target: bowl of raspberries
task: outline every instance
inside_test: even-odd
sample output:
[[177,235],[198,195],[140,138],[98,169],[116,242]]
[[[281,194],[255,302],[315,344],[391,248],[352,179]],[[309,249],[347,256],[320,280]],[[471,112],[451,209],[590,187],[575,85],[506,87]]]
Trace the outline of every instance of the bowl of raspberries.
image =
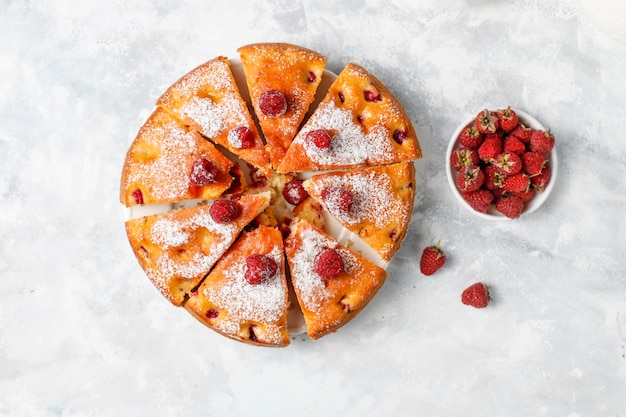
[[525,112],[508,107],[499,109],[484,109],[461,124],[451,137],[446,156],[448,182],[454,194],[464,207],[480,217],[492,220],[505,220],[514,219],[537,210],[548,197],[554,185],[558,166],[554,135],[533,117]]

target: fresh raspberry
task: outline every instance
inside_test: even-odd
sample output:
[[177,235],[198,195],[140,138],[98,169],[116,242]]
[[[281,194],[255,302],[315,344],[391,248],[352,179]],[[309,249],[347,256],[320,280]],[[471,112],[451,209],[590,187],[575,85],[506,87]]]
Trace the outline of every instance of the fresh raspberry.
[[310,83],[312,83],[316,81],[317,80],[317,76],[316,75],[313,71],[309,71],[307,78],[307,82]]
[[315,258],[314,271],[324,279],[329,279],[336,278],[344,272],[344,266],[343,259],[337,251],[330,249],[325,249]]
[[209,214],[214,221],[221,224],[230,222],[237,218],[241,213],[241,208],[239,204],[235,201],[226,199],[221,199],[213,202],[209,210]]
[[250,148],[254,146],[254,137],[252,133],[248,127],[244,126],[239,126],[239,127],[232,129],[229,131],[227,139],[231,146],[237,149],[246,149]]
[[210,161],[205,158],[198,158],[193,164],[189,178],[192,183],[197,186],[203,186],[215,183],[218,179],[219,171],[215,165]]
[[491,191],[484,189],[480,189],[475,191],[469,192],[462,192],[461,194],[464,200],[468,202],[471,207],[475,210],[479,212],[486,213],[489,208],[491,203],[494,199],[494,195]]
[[489,303],[491,299],[488,287],[483,283],[478,282],[472,285],[464,290],[462,294],[461,300],[463,304],[471,306],[477,308],[485,308]]
[[532,132],[532,129],[528,127],[522,123],[519,123],[517,127],[513,129],[510,133],[510,136],[518,138],[521,142],[525,144],[529,144]]
[[287,100],[284,94],[277,90],[267,90],[260,95],[259,102],[259,107],[262,113],[269,117],[273,118],[281,116],[287,111]]
[[440,242],[438,242],[437,245],[429,246],[424,249],[421,256],[420,261],[420,270],[423,275],[429,276],[433,274],[438,270],[445,264],[446,258],[445,253],[441,250],[440,246]]
[[531,177],[530,179],[533,189],[540,192],[543,191],[548,184],[550,180],[551,176],[551,170],[549,166],[544,166],[543,170],[539,175]]
[[502,153],[494,159],[493,163],[500,171],[502,173],[506,175],[512,175],[517,173],[522,170],[522,160],[517,154],[513,153]]
[[469,126],[464,129],[460,132],[458,139],[461,144],[466,147],[474,149],[478,148],[484,139],[484,135],[474,126]]
[[206,311],[205,316],[210,319],[214,319],[218,317],[220,313],[219,310],[212,308],[211,308]]
[[303,202],[308,196],[308,192],[304,189],[302,180],[293,179],[289,182],[283,187],[282,194],[285,200],[289,203],[293,205],[297,205]]
[[341,213],[348,213],[351,211],[354,201],[354,196],[352,192],[347,188],[335,187],[328,187],[323,190],[321,194],[322,199],[329,208],[333,211],[337,211]]
[[274,259],[270,257],[258,254],[254,254],[246,257],[246,270],[244,276],[247,282],[252,285],[257,285],[265,282],[276,275],[278,268],[278,266]]
[[479,165],[480,159],[476,150],[464,147],[460,147],[455,149],[452,153],[450,157],[450,162],[452,166],[456,171],[460,171],[470,167],[474,167]]
[[481,187],[484,182],[485,177],[483,171],[478,167],[469,167],[460,172],[457,177],[457,185],[460,190],[468,192],[477,190]]
[[395,142],[401,145],[403,143],[407,140],[408,136],[408,134],[406,130],[402,129],[395,129],[392,136]]
[[313,144],[316,147],[320,149],[326,149],[330,148],[332,140],[331,136],[326,130],[322,129],[318,129],[316,130],[312,130],[308,132],[306,136],[306,140],[309,144]]
[[503,144],[503,152],[514,153],[520,156],[526,152],[526,146],[519,138],[509,135],[504,139]]
[[491,165],[487,165],[484,169],[485,178],[484,183],[485,188],[489,190],[493,190],[501,188],[503,186],[502,182],[505,176],[500,171],[497,166]]
[[553,135],[550,130],[546,131],[540,130],[534,130],[531,135],[529,147],[531,151],[544,155],[548,154],[554,146],[555,140]]
[[135,189],[131,194],[136,204],[144,204],[144,201],[142,191],[139,189]]
[[475,119],[475,125],[479,132],[484,133],[494,133],[498,130],[499,126],[499,120],[495,113],[485,109],[478,114]]
[[487,135],[481,145],[479,146],[478,151],[479,157],[484,161],[488,162],[494,158],[502,152],[502,141],[499,136],[494,134],[495,135]]
[[535,190],[533,188],[529,188],[525,191],[518,192],[511,194],[518,197],[524,201],[525,203],[529,202],[533,198],[535,194]]
[[502,182],[504,190],[510,192],[521,192],[527,190],[530,185],[530,181],[527,175],[522,172],[518,172],[518,173],[511,175],[505,177]]
[[514,110],[509,107],[506,109],[497,111],[496,115],[499,120],[500,127],[503,131],[508,132],[512,131],[518,124],[519,120],[517,115]]
[[376,91],[374,91],[366,89],[365,91],[364,89],[364,97],[366,101],[371,102],[378,102],[382,100],[382,96]]
[[523,169],[526,174],[530,176],[538,175],[542,170],[546,162],[542,154],[535,152],[526,152],[522,157]]
[[495,209],[507,217],[511,219],[518,218],[521,214],[524,207],[524,201],[520,198],[514,195],[504,195],[496,201],[495,205]]

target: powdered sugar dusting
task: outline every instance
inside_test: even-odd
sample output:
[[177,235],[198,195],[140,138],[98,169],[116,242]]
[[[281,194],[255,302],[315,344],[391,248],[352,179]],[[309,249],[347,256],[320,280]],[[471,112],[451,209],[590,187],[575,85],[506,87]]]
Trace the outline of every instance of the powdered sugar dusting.
[[301,300],[306,308],[311,311],[315,311],[319,310],[330,295],[323,280],[314,270],[315,261],[318,255],[325,249],[335,249],[341,256],[344,262],[344,268],[346,273],[350,275],[354,274],[359,267],[358,261],[354,255],[347,250],[340,247],[337,242],[321,234],[313,229],[308,228],[300,231],[301,246],[294,255],[291,261],[291,265],[292,269],[291,274],[293,285],[300,293]]
[[[243,322],[252,321],[266,324],[263,329],[267,332],[266,336],[270,341],[279,342],[282,337],[279,329],[275,326],[271,326],[272,322],[278,321],[287,309],[286,290],[280,275],[281,268],[279,267],[276,274],[261,284],[253,285],[248,283],[244,276],[246,271],[246,257],[242,256],[228,269],[223,272],[226,279],[224,285],[216,286],[208,286],[203,293],[207,299],[220,308],[229,312],[228,317],[215,323],[216,327],[226,333],[231,334],[237,334]],[[265,255],[271,258],[280,266],[283,262],[283,253],[280,247],[275,247],[270,253]]]
[[334,190],[345,188],[351,190],[354,198],[351,210],[347,212],[342,210],[339,198],[334,198],[332,190],[327,199],[320,199],[321,203],[327,211],[344,224],[352,226],[365,221],[371,221],[377,227],[383,227],[391,216],[406,219],[410,214],[406,205],[395,196],[391,180],[387,174],[374,171],[362,172],[349,172],[342,175],[331,175],[324,177],[311,179],[312,187],[312,194],[320,196],[325,189]]
[[234,97],[226,97],[217,104],[209,98],[204,98],[194,97],[182,106],[179,110],[183,116],[190,118],[200,125],[202,130],[202,134],[209,138],[214,138],[221,134],[229,125],[249,127],[246,115],[239,101]]
[[[351,112],[336,106],[333,100],[319,106],[308,122],[298,134],[293,141],[301,144],[304,148],[308,157],[314,162],[321,165],[355,165],[362,164],[369,160],[381,161],[394,150],[389,141],[386,130],[382,127],[376,127],[366,134],[360,126],[354,122]],[[331,147],[327,149],[320,149],[308,143],[306,136],[309,131],[323,129],[336,132],[332,139]]]
[[127,189],[136,182],[146,185],[153,199],[159,201],[173,200],[185,195],[189,187],[189,170],[187,156],[198,152],[197,139],[192,133],[186,131],[174,121],[158,126],[151,122],[146,126],[142,137],[138,140],[137,147],[141,147],[146,143],[151,143],[158,148],[159,152],[156,158],[148,160],[141,164],[135,164],[133,171],[129,173],[126,182]]

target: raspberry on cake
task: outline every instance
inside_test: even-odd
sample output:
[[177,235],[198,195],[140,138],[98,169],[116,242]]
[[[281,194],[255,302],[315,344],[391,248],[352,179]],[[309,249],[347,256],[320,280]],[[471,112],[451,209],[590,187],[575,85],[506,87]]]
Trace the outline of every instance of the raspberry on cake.
[[156,104],[170,112],[193,129],[212,141],[222,146],[249,163],[269,174],[269,157],[245,102],[242,98],[231,70],[229,60],[224,57],[218,57],[201,65],[189,72],[168,88],[162,96],[157,100]]
[[358,65],[352,63],[347,65],[330,87],[328,93],[296,136],[282,162],[278,167],[278,172],[298,172],[379,165],[416,159],[421,157],[421,149],[411,121],[398,100],[378,79]]
[[383,260],[389,261],[398,250],[406,234],[413,209],[415,190],[413,182],[415,174],[413,162],[404,162],[396,164],[378,167],[365,168],[361,170],[339,171],[315,175],[304,183],[305,189],[342,225],[359,236],[379,254]]
[[206,205],[184,208],[166,213],[151,215],[127,221],[126,229],[130,244],[139,262],[146,274],[161,293],[174,305],[180,306],[216,262],[223,255],[246,225],[267,208],[270,200],[269,193],[242,196],[238,203],[242,209],[238,215],[227,222],[216,222],[211,213],[212,205]]
[[327,58],[317,52],[297,46],[284,43],[258,43],[243,46],[238,49],[255,113],[258,119],[267,144],[272,164],[277,167],[288,149],[315,96],[316,91],[321,81]]
[[374,296],[385,281],[386,275],[385,271],[360,255],[342,246],[334,239],[305,220],[295,221],[290,235],[285,242],[285,250],[291,274],[291,281],[306,323],[308,336],[317,339],[340,328],[357,315]]
[[249,232],[244,232],[217,263],[215,267],[185,304],[185,309],[205,325],[226,336],[239,341],[256,345],[276,347],[289,345],[289,336],[287,328],[288,293],[282,237],[279,231],[272,227],[260,226]]
[[196,133],[187,129],[168,113],[161,109],[156,109],[141,128],[127,153],[122,173],[120,197],[121,202],[128,207],[138,204],[155,204],[176,202],[182,200],[202,198],[210,199],[218,197],[229,188],[233,179],[229,173],[234,164],[209,142]]

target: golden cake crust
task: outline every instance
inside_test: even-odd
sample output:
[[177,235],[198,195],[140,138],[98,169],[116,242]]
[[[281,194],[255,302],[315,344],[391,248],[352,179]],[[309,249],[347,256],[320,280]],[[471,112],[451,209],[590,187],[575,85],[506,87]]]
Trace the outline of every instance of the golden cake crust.
[[269,193],[243,196],[237,201],[242,211],[237,218],[225,224],[216,223],[210,215],[211,204],[180,209],[166,213],[151,215],[127,221],[126,228],[128,239],[138,261],[146,274],[155,286],[172,304],[179,306],[226,251],[246,225],[267,208],[269,201]]
[[[327,58],[319,53],[309,49],[285,43],[257,43],[243,46],[238,49],[246,79],[253,107],[267,144],[272,163],[276,168],[283,158],[304,118],[310,105],[314,100],[316,91],[321,81]],[[277,90],[284,94],[287,101],[287,108],[285,113],[277,117],[267,116],[261,109],[259,102],[261,95],[268,90]]]
[[[200,198],[210,199],[219,197],[228,189],[233,179],[229,173],[234,164],[209,142],[198,134],[188,129],[163,109],[157,108],[149,117],[139,131],[127,153],[122,172],[120,192],[120,201],[128,207],[138,204],[160,204]],[[190,181],[190,175],[195,161],[202,157],[213,163],[219,171],[216,182],[198,187]]]
[[[314,198],[342,225],[360,237],[379,254],[384,261],[390,261],[399,248],[406,234],[413,209],[415,190],[415,170],[412,162],[402,162],[396,164],[365,168],[360,170],[338,171],[315,175],[304,183],[305,190]],[[348,190],[353,198],[350,210],[346,212],[339,201],[337,201],[339,190]]]
[[[185,304],[185,309],[208,327],[228,337],[249,344],[274,347],[281,347],[289,344],[289,336],[287,328],[288,290],[285,272],[284,255],[282,236],[276,228],[261,225],[256,229],[244,233],[231,247],[218,262],[215,267]],[[247,258],[252,255],[267,256],[274,260],[278,268],[276,274],[263,283],[251,285],[245,278]]]
[[[336,240],[305,220],[295,222],[290,235],[285,242],[285,251],[290,269],[291,281],[306,322],[308,335],[313,339],[317,339],[342,327],[360,312],[374,296],[385,281],[386,271],[353,251],[338,244]],[[315,272],[315,263],[318,256],[325,249],[335,250],[343,260],[345,271],[335,278],[324,279]]]
[[[330,87],[328,93],[296,136],[291,146],[277,170],[281,172],[299,172],[381,165],[421,158],[421,149],[411,121],[400,102],[383,83],[359,65],[350,62],[344,69]],[[330,148],[320,149],[307,140],[308,133],[320,129],[325,130],[332,138]]]
[[[219,56],[197,67],[182,77],[168,88],[162,96],[156,101],[156,105],[165,109],[173,114],[190,127],[212,141],[224,147],[245,161],[257,167],[267,174],[270,173],[269,156],[246,104],[240,93],[230,67],[230,61],[225,57]],[[245,126],[249,131],[249,137],[253,142],[252,146],[243,148],[234,130]]]

